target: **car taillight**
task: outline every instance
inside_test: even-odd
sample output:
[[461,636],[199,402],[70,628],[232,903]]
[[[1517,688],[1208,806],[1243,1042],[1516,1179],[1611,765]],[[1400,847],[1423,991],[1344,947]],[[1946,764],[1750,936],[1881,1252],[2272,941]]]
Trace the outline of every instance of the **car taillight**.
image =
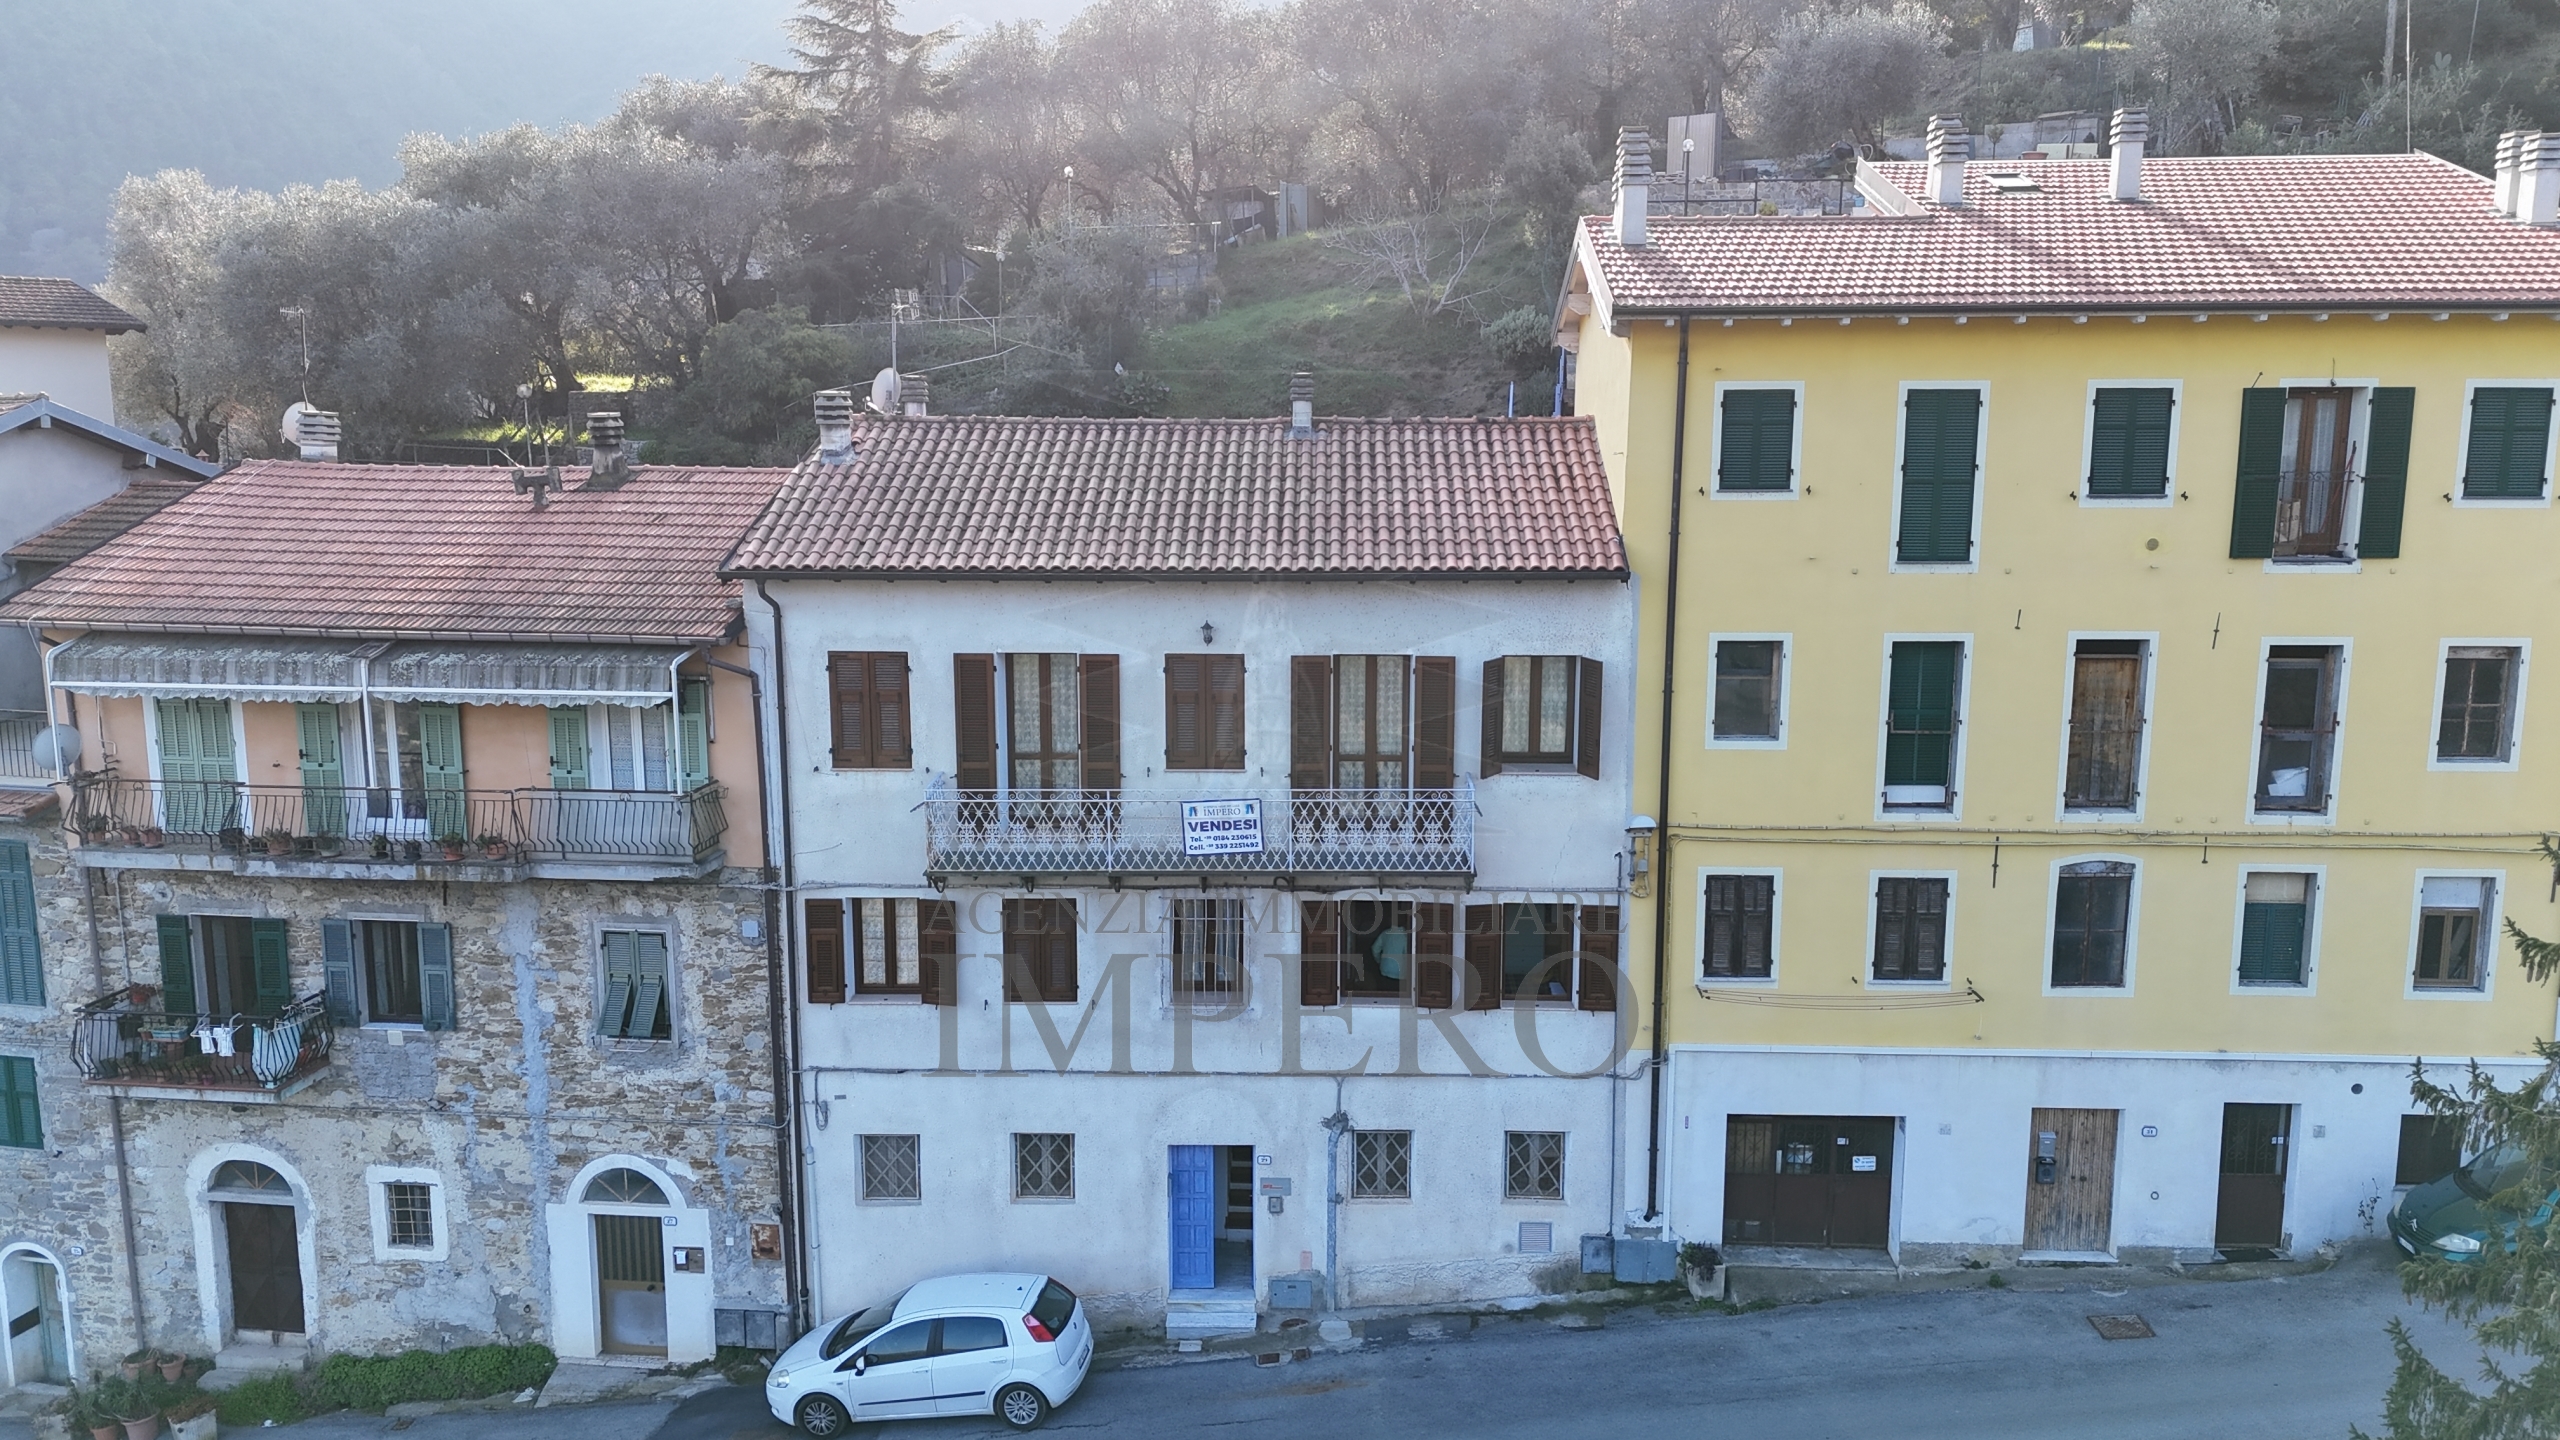
[[1054,1342],[1057,1337],[1036,1315],[1027,1314],[1021,1318],[1024,1326],[1035,1341],[1046,1343]]

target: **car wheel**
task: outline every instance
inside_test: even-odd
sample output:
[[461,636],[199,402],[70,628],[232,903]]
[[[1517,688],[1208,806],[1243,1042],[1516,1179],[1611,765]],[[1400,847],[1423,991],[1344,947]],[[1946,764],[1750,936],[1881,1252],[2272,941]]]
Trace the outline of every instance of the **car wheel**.
[[821,1437],[843,1436],[851,1428],[851,1418],[843,1405],[831,1396],[821,1394],[811,1396],[802,1402],[796,1413],[799,1428],[809,1435]]
[[1025,1383],[1015,1383],[999,1392],[995,1400],[995,1414],[1013,1429],[1027,1431],[1038,1427],[1046,1419],[1051,1407],[1043,1394],[1035,1387]]

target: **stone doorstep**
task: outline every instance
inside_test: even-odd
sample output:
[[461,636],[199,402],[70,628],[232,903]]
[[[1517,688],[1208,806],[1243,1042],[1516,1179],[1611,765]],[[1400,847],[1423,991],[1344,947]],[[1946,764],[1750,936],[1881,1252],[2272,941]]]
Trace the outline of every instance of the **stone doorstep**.
[[2046,1290],[2093,1288],[2144,1288],[2209,1279],[2243,1280],[2320,1273],[2340,1259],[2337,1249],[2325,1248],[2303,1258],[2199,1265],[2176,1257],[2149,1264],[2118,1263],[2095,1257],[2029,1257],[1978,1267],[1955,1265],[1908,1267],[1868,1262],[1841,1265],[1772,1263],[1760,1257],[1727,1265],[1721,1273],[1727,1299],[1736,1305],[1755,1302],[1800,1303],[1845,1297],[1982,1288],[1997,1274],[2007,1289]]
[[618,1400],[670,1397],[681,1399],[729,1385],[730,1381],[716,1372],[700,1375],[665,1373],[666,1362],[646,1357],[601,1357],[591,1360],[562,1360],[534,1403],[537,1408]]
[[[1484,1318],[1527,1317],[1542,1309],[1558,1308],[1560,1320],[1593,1310],[1661,1302],[1663,1289],[1615,1287],[1563,1295],[1536,1295],[1442,1305],[1353,1307],[1331,1312],[1263,1312],[1253,1330],[1218,1334],[1127,1332],[1096,1343],[1095,1368],[1141,1368],[1196,1359],[1207,1360],[1313,1346],[1328,1349],[1359,1349],[1375,1328],[1379,1340],[1433,1340],[1464,1336]],[[1593,1328],[1585,1318],[1570,1328]],[[1432,1334],[1434,1321],[1442,1330]]]

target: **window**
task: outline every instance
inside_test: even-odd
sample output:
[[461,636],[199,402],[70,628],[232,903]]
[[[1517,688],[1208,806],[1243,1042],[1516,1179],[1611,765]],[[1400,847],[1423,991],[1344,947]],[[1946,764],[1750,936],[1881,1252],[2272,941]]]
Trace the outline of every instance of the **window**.
[[293,1000],[285,921],[234,916],[157,916],[163,1007],[174,1013],[198,1012],[214,1016],[273,1016],[288,1008]]
[[914,997],[930,1004],[956,1004],[956,902],[891,898],[813,899],[804,902],[807,993],[811,1004],[844,1003],[850,981],[853,992],[868,997]]
[[1074,1135],[1070,1134],[1044,1133],[1016,1133],[1014,1137],[1015,1167],[1015,1199],[1069,1199],[1074,1195],[1073,1170]]
[[2435,757],[2440,762],[2502,763],[2512,758],[2514,701],[2521,653],[2512,646],[2453,646],[2447,650]]
[[2141,738],[2144,716],[2145,642],[2138,640],[2084,639],[2075,644],[2065,767],[2064,804],[2067,810],[2129,811],[2137,807],[2140,795]]
[[366,998],[365,1020],[369,1023],[424,1023],[424,1004],[418,926],[413,922],[368,920],[357,922],[357,935],[360,942]]
[[1340,987],[1344,995],[1390,999],[1405,994],[1416,948],[1415,907],[1411,902],[1356,899],[1339,903],[1341,954],[1344,958]]
[[1484,774],[1497,774],[1506,768],[1575,767],[1596,779],[1601,678],[1601,662],[1566,656],[1510,656],[1487,662],[1484,672]]
[[45,1005],[43,962],[30,851],[25,841],[0,839],[0,1004],[39,1006]]
[[1887,809],[1944,810],[1953,809],[1959,681],[1963,651],[1961,641],[1899,641],[1891,643],[1887,696],[1883,804]]
[[1717,437],[1716,488],[1722,494],[1789,493],[1794,487],[1795,455],[1795,419],[1799,396],[1795,386],[1773,387],[1720,386],[1720,413]]
[[2168,495],[2175,390],[2168,387],[2100,387],[2093,393],[2089,467],[2084,494],[2089,499],[2159,499]]
[[1511,1200],[1563,1200],[1563,1161],[1565,1136],[1559,1132],[1511,1132],[1505,1134],[1505,1198]]
[[1410,1199],[1411,1131],[1353,1131],[1353,1199]]
[[1971,562],[1982,395],[1976,388],[1913,388],[1906,391],[1895,556],[1897,564],[1965,564]]
[[1454,911],[1451,905],[1361,898],[1343,901],[1302,901],[1299,980],[1301,1004],[1318,1007],[1339,1004],[1344,998],[1395,999],[1411,994],[1424,1009],[1454,1007]]
[[1466,952],[1471,991],[1467,1002],[1472,1008],[1491,1009],[1502,1003],[1572,1005],[1585,1011],[1613,1012],[1616,1006],[1619,912],[1615,906],[1579,906],[1555,902],[1466,906]]
[[1773,640],[1720,640],[1714,646],[1712,740],[1719,742],[1779,741],[1782,737],[1784,642]]
[[1245,765],[1244,712],[1244,661],[1241,655],[1171,654],[1166,656],[1166,770],[1242,770]]
[[828,658],[832,765],[837,769],[908,769],[912,764],[907,655],[899,652],[831,652]]
[[2134,868],[2129,862],[2090,861],[2065,864],[2057,877],[2051,955],[2051,984],[2054,988],[2119,987],[2124,985]]
[[449,1030],[454,1024],[454,971],[451,927],[445,924],[402,920],[332,918],[321,921],[324,991],[329,1014],[340,1023],[420,1025],[429,1030]]
[[629,792],[665,792],[676,788],[675,762],[669,725],[670,707],[663,704],[652,706],[596,705],[590,711],[597,748],[606,761],[601,788]]
[[2436,990],[2473,990],[2481,987],[2491,932],[2489,922],[2493,882],[2484,878],[2430,876],[2421,879],[2420,918],[2414,981],[2416,988]]
[[209,1183],[209,1190],[222,1193],[264,1195],[290,1195],[290,1184],[273,1168],[254,1161],[235,1160],[224,1162],[217,1167]]
[[1071,654],[1016,654],[1007,656],[1007,734],[1010,763],[1010,783],[1013,790],[1080,788],[1082,756],[1079,743],[1078,657]]
[[669,937],[665,932],[653,930],[608,929],[602,933],[604,990],[601,1006],[600,1033],[606,1037],[641,1040],[671,1039]]
[[2431,1114],[2401,1116],[2394,1185],[2406,1186],[2428,1184],[2449,1174],[2462,1165],[2465,1129],[2459,1120]]
[[412,1182],[390,1182],[383,1187],[386,1218],[386,1244],[395,1249],[432,1249],[434,1244],[433,1207],[433,1186]]
[[886,1366],[925,1360],[931,1352],[931,1342],[936,1322],[931,1319],[913,1321],[887,1329],[863,1348],[867,1368],[876,1369]]
[[1010,1341],[1005,1322],[997,1317],[981,1315],[954,1315],[943,1318],[936,1354],[947,1355],[1006,1348]]
[[2278,494],[2275,539],[2276,556],[2329,556],[2343,550],[2353,458],[2350,436],[2353,392],[2346,389],[2300,389],[2290,397]]
[[1006,990],[1008,1002],[1073,1003],[1077,997],[1077,914],[1074,900],[1007,899],[1003,902]]
[[2301,987],[2307,985],[2312,910],[2317,890],[2317,876],[2308,873],[2248,872],[2243,882],[2243,907],[2238,978],[2242,986]]
[[[2230,549],[2232,557],[2331,561],[2399,556],[2415,393],[2411,388],[2298,387],[2254,387],[2244,391]],[[2356,434],[2358,411],[2365,412],[2360,451]]]
[[[1456,660],[1443,656],[1295,656],[1291,662],[1291,786],[1297,790],[1442,790],[1454,785]],[[1497,757],[1487,754],[1487,765],[1498,767]]]
[[1401,789],[1407,785],[1408,697],[1408,659],[1400,656],[1344,656],[1334,659],[1334,787],[1342,789]]
[[920,1137],[913,1135],[863,1135],[859,1139],[861,1167],[861,1199],[868,1201],[912,1201],[920,1199]]
[[1881,982],[1938,982],[1944,980],[1950,888],[1951,882],[1945,877],[1879,876],[1875,893],[1875,934],[1871,978]]
[[847,903],[859,917],[858,927],[850,927],[856,990],[863,994],[920,995],[924,983],[918,901],[910,899],[863,899]]
[[1229,899],[1175,899],[1170,901],[1173,991],[1176,1002],[1222,1006],[1236,1002],[1243,994],[1245,902]]
[[2276,645],[2269,648],[2264,673],[2261,730],[2254,808],[2266,812],[2324,812],[2329,800],[2330,762],[2333,751],[2340,650],[2327,646]]
[[42,1149],[43,1139],[35,1066],[32,1058],[17,1056],[0,1056],[0,1146]]
[[2546,492],[2550,459],[2554,390],[2546,386],[2480,386],[2472,389],[2470,421],[2463,454],[2462,499],[2541,500]]
[[1704,972],[1707,979],[1767,979],[1772,974],[1776,877],[1769,875],[1710,874],[1703,878],[1705,943]]
[[604,1171],[591,1180],[581,1196],[581,1203],[666,1207],[670,1203],[664,1190],[650,1177],[630,1168],[615,1168]]

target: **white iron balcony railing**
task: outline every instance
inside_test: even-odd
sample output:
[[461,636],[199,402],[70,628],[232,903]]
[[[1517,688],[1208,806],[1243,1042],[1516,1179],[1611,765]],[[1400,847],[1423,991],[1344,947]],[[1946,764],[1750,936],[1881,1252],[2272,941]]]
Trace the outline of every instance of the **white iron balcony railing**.
[[[1208,796],[1142,795],[1082,790],[962,791],[946,776],[935,776],[921,807],[927,815],[928,872],[935,875],[1255,875],[1472,876],[1476,806],[1472,782],[1461,776],[1453,789],[1234,792]],[[1204,803],[1232,818],[1214,835],[1201,833]]]

